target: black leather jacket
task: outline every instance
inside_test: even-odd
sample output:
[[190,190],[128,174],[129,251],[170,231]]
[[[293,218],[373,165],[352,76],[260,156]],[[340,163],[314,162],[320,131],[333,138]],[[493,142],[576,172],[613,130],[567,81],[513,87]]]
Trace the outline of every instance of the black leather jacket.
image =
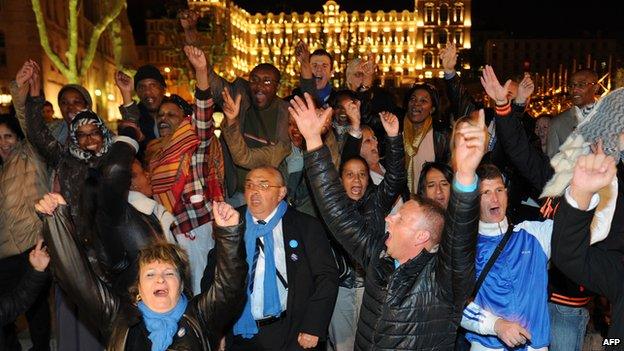
[[[118,351],[132,350],[132,345],[146,344],[148,340],[136,340],[146,335],[139,330],[145,326],[135,305],[126,303],[104,283],[96,277],[75,240],[73,226],[69,218],[67,206],[60,206],[51,217],[45,217],[44,237],[48,245],[52,259],[55,276],[61,287],[66,293],[90,319],[91,326],[100,331],[102,339],[108,343],[107,350]],[[216,347],[225,329],[242,310],[245,299],[245,282],[247,270],[243,240],[243,225],[215,229],[217,259],[215,281],[209,290],[191,299],[183,316],[179,322],[179,327],[185,331],[177,333],[169,350],[210,350]]]
[[[479,212],[478,192],[462,193],[453,191],[448,206],[444,231],[438,253],[430,253],[426,251],[395,269],[394,260],[386,254],[384,230],[368,225],[368,220],[351,204],[338,180],[338,175],[328,160],[328,150],[324,147],[305,154],[305,163],[315,197],[321,213],[336,238],[343,246],[366,270],[365,291],[359,319],[355,346],[356,350],[395,350],[399,349],[422,350],[452,350],[463,307],[474,283],[474,261]],[[386,175],[385,181],[393,180]],[[381,189],[388,185],[380,185]]]

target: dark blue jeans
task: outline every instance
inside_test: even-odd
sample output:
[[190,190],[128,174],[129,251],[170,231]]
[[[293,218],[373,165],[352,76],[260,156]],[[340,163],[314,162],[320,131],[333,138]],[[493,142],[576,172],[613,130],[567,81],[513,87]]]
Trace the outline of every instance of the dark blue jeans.
[[583,307],[572,307],[556,304],[549,302],[548,305],[550,317],[551,329],[551,341],[549,351],[581,351],[585,337],[587,324],[589,320],[589,313],[587,309]]

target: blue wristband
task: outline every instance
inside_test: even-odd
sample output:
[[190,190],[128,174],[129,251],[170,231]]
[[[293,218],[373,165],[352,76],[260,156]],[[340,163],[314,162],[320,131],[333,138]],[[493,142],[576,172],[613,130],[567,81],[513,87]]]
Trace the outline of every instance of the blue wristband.
[[453,182],[453,189],[459,192],[463,192],[466,193],[475,191],[478,187],[478,177],[475,173],[474,178],[474,182],[469,185],[463,185],[456,181],[456,177],[454,177]]

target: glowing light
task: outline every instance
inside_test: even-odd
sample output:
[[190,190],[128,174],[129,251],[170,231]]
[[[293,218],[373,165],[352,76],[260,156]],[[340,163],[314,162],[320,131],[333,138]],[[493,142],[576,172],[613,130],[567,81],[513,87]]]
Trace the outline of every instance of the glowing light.
[[165,67],[164,70],[165,73],[170,73],[171,71],[170,67]]
[[100,96],[102,95],[102,91],[100,89],[96,89],[94,92],[95,95],[99,97]]
[[107,98],[109,101],[113,101],[115,100],[115,96],[111,93],[110,92],[107,96]]

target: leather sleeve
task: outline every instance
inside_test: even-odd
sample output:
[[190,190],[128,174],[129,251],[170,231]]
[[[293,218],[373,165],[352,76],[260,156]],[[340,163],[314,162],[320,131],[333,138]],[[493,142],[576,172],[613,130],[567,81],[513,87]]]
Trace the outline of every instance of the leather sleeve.
[[404,159],[405,157],[403,139],[401,135],[395,137],[386,137],[386,173],[383,180],[374,191],[375,200],[375,204],[380,212],[385,216],[390,212],[395,202],[407,185],[407,176]]
[[46,124],[45,124],[43,116],[43,107],[45,100],[42,96],[33,97],[28,96],[26,100],[26,124],[28,132],[27,136],[28,140],[35,148],[40,155],[45,159],[47,164],[52,167],[55,168],[58,163],[63,152],[63,147],[54,137]]
[[61,205],[56,210],[52,216],[45,216],[43,235],[49,251],[54,275],[60,286],[69,297],[71,301],[75,302],[84,316],[88,318],[91,325],[102,333],[103,337],[107,340],[112,330],[112,323],[116,318],[120,304],[119,298],[100,280],[92,270],[82,248],[77,241],[69,209],[67,205]]
[[450,79],[445,79],[447,90],[448,98],[451,104],[451,109],[456,119],[469,114],[477,108],[472,97],[462,83],[460,77],[456,74]]
[[193,300],[197,306],[198,316],[205,329],[211,331],[217,338],[211,341],[212,346],[216,344],[224,333],[226,328],[232,325],[236,317],[240,316],[246,300],[245,292],[248,267],[244,245],[244,222],[234,226],[222,228],[216,226],[214,231],[215,241],[216,264],[213,283],[207,291],[203,292]]
[[304,162],[311,189],[320,214],[329,228],[332,234],[348,253],[353,258],[366,269],[377,243],[383,238],[384,233],[375,233],[373,227],[367,225],[366,219],[360,214],[355,205],[348,197],[340,181],[338,173],[331,160],[330,150],[326,145],[318,149],[304,154]]
[[[622,263],[623,255],[617,250],[607,250],[590,245],[590,225],[595,211],[583,211],[572,207],[563,197],[558,209],[555,215],[551,245],[551,258],[556,267],[572,280],[599,294],[604,295],[612,301],[619,299],[623,293],[621,280],[624,275],[624,268]],[[622,235],[621,230],[609,234]]]
[[528,180],[533,187],[537,190],[538,194],[541,193],[546,183],[552,176],[554,171],[550,164],[549,158],[531,144],[520,119],[523,114],[522,108],[514,106],[510,115],[501,116],[497,114],[495,123],[498,136],[498,140],[502,145],[504,152],[509,160],[517,170],[521,176]]
[[12,321],[31,307],[44,286],[48,280],[49,276],[47,272],[39,272],[30,267],[29,267],[27,272],[21,279],[17,286],[15,286],[11,292],[3,295],[0,298],[0,325],[4,325]]
[[475,255],[479,216],[479,194],[477,190],[470,192],[460,192],[452,189],[451,195],[445,217],[445,224],[439,248],[436,270],[436,278],[441,288],[441,293],[461,311],[475,284]]

